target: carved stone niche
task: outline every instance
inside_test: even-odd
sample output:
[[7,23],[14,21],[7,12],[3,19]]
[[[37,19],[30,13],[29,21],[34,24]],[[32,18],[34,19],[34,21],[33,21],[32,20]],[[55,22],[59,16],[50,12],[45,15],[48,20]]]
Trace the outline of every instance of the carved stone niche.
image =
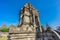
[[24,16],[24,23],[30,23],[30,20],[28,16]]

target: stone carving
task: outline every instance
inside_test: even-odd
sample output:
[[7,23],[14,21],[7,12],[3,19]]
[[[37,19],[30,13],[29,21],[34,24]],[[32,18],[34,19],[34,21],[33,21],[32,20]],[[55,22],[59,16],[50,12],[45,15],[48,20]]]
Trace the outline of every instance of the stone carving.
[[[19,17],[19,24],[18,24],[18,27],[12,27],[10,28],[9,34],[11,38],[10,38],[11,40],[31,40],[32,39],[32,40],[35,40],[35,35],[36,35],[36,27],[40,27],[39,25],[37,25],[37,23],[40,24],[38,23],[39,21],[38,21],[39,19],[38,19],[38,11],[30,3],[26,3],[24,6],[21,10],[19,15],[20,17]],[[37,15],[37,18],[36,18]],[[37,21],[36,20],[37,20]],[[23,34],[23,35],[22,35]],[[26,34],[26,35],[25,34]],[[24,36],[25,35],[25,36]],[[28,38],[27,38],[28,37]],[[23,39],[24,38],[24,39]]]
[[[38,15],[39,15],[39,12],[30,3],[26,3],[23,8],[21,10],[19,14],[19,23],[17,27],[11,26],[9,31],[9,40],[46,40],[46,39],[49,40],[49,37],[51,39],[53,35],[53,38],[56,38],[56,40],[59,40],[60,36],[57,36],[57,37],[59,37],[58,39],[56,38],[56,32],[51,30],[50,28],[48,28],[44,30],[44,28],[41,26],[41,24],[40,24],[39,16]],[[52,34],[53,33],[53,34]],[[59,34],[58,34],[59,35]],[[55,37],[54,37],[55,36]]]

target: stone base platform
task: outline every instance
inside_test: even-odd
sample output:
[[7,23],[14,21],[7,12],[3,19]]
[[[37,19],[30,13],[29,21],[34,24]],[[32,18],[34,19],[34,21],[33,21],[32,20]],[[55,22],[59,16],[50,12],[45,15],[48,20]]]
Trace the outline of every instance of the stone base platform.
[[36,34],[34,33],[12,33],[8,36],[10,37],[9,40],[35,40],[36,36]]

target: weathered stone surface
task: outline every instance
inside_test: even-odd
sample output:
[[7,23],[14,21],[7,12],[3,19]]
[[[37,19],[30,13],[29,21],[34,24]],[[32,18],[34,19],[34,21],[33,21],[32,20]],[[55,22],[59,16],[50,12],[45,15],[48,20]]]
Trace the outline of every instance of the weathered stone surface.
[[59,38],[60,38],[59,34],[55,31],[54,30],[50,30],[52,29],[48,27],[47,29],[46,27],[44,31],[44,29],[39,22],[40,22],[39,18],[38,14],[39,16],[39,12],[29,3],[28,3],[25,5],[24,6],[21,10],[19,15],[20,17],[19,18],[19,22],[18,27],[11,26],[9,32],[9,40],[60,40]]
[[15,39],[19,40],[20,39],[21,40],[23,39],[26,40],[24,39],[28,40],[35,39],[36,34],[34,33],[18,33],[20,34],[16,33],[18,34],[11,34],[10,37],[11,40],[17,40]]

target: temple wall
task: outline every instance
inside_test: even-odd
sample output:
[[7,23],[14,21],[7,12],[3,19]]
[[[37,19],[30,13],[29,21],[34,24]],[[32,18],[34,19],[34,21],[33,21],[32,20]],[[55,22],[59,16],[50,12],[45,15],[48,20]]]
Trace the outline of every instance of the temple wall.
[[17,33],[15,34],[10,34],[9,37],[10,35],[10,40],[35,40],[36,36],[36,34],[34,33]]

